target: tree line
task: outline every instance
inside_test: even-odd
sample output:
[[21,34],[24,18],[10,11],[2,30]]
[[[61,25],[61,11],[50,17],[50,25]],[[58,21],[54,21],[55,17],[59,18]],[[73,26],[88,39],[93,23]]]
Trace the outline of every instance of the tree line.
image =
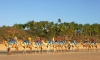
[[5,26],[5,25],[1,27],[0,28],[0,40],[14,38],[12,37],[16,36],[21,39],[25,39],[29,37],[29,36],[33,38],[34,39],[38,38],[36,37],[41,37],[47,40],[52,38],[55,37],[60,36],[66,40],[68,39],[72,40],[70,39],[78,38],[79,40],[83,40],[84,38],[88,38],[92,39],[93,38],[97,38],[99,42],[100,40],[99,41],[100,37],[100,24],[95,23],[93,24],[87,24],[89,23],[85,24],[80,24],[73,22],[68,23],[70,22],[62,22],[61,19],[58,19],[58,21],[56,23],[47,21],[43,21],[35,22],[34,20],[30,21],[26,22],[28,23],[22,24],[15,24],[12,26]]

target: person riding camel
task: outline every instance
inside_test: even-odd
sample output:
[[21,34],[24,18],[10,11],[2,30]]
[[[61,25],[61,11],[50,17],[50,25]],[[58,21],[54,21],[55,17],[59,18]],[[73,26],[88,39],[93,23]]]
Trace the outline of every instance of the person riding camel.
[[89,44],[89,39],[87,37],[84,42],[85,44]]
[[13,38],[11,38],[11,41],[10,39],[9,44],[14,44],[15,42]]
[[94,37],[91,42],[92,44],[96,44],[96,39]]
[[29,44],[29,40],[27,39],[23,42],[27,45]]
[[38,37],[38,43],[40,46],[42,42],[42,38]]
[[16,35],[14,38],[14,43],[17,44],[18,42]]
[[53,42],[53,40],[51,38],[48,43],[51,45]]
[[31,37],[28,37],[28,43],[31,44]]
[[76,45],[78,43],[78,39],[74,39],[73,43]]
[[61,39],[58,35],[57,41],[60,45]]

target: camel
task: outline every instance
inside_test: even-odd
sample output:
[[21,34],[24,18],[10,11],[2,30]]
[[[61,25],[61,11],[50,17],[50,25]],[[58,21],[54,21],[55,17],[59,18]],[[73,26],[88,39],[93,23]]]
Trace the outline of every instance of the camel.
[[85,47],[87,51],[91,50],[92,51],[90,42],[89,44],[86,44],[82,42],[79,43],[83,46],[83,51]]
[[50,51],[51,45],[47,43],[49,42],[44,42],[42,39],[42,43],[44,47],[46,47],[47,54],[48,53],[50,53]]
[[32,54],[32,45],[30,44],[24,44],[24,42],[22,41],[20,41],[20,45],[24,48],[23,53],[24,54],[26,54],[26,49],[29,48],[30,50],[30,54]]
[[59,48],[64,48],[62,47],[61,46],[60,44],[58,45],[52,42],[47,41],[47,42],[42,41],[44,47],[45,45],[47,49],[46,48],[47,53],[50,53],[50,48],[53,48],[53,52],[58,52],[58,50]]
[[[9,44],[9,42],[5,41],[3,41],[4,45],[7,47],[8,55],[11,55],[11,48],[15,48],[15,52],[18,53],[19,52],[19,48],[17,44]],[[14,54],[15,54],[15,53],[14,52]]]
[[35,55],[37,51],[38,52],[42,54],[43,53],[43,49],[42,44],[40,45],[38,45],[38,43],[34,41],[32,41],[32,45],[35,49]]
[[59,51],[63,53],[64,52],[66,52],[67,48],[67,44],[66,43],[58,42],[60,43],[54,42],[53,44],[54,52],[59,52]]
[[60,51],[60,48],[63,53],[63,47],[64,49],[65,45],[59,44],[57,41],[56,43],[54,38],[53,36],[51,47],[52,45],[53,49],[53,50],[55,53]]
[[67,48],[68,48],[66,43],[61,43],[57,46],[60,47],[62,53],[65,52],[66,52]]
[[97,47],[98,49],[97,43],[90,43],[92,50],[96,50],[96,53],[98,51]]
[[70,50],[71,47],[73,52],[75,48],[76,53],[78,50],[79,52],[79,43],[76,43],[76,44],[69,41],[68,40],[68,45],[70,45],[70,47],[68,49]]

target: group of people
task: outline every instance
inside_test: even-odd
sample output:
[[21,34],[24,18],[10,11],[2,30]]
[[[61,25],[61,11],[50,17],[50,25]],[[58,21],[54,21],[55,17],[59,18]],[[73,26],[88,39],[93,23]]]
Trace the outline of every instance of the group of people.
[[[84,40],[84,44],[91,44],[89,43],[96,44],[97,42],[98,41],[94,38],[90,40],[89,38],[85,38]],[[80,41],[76,38],[72,40],[72,44],[76,45],[76,44]]]
[[72,44],[77,45],[78,41],[79,42],[77,38],[75,39],[73,39]]
[[11,45],[16,44],[18,47],[18,40],[16,36],[13,38],[12,37],[8,44],[8,51],[10,49]]
[[10,42],[9,40],[9,44],[17,44],[18,46],[18,40],[16,36],[13,38],[11,38]]
[[50,44],[54,44],[52,43],[57,44],[65,44],[66,43],[65,39],[60,37],[59,35],[56,39],[52,38],[54,39],[50,39],[48,43]]
[[96,44],[97,42],[97,41],[94,37],[90,42],[89,38],[85,38],[84,44],[85,43],[86,44],[93,43],[91,44]]
[[27,44],[31,44],[31,37],[28,37],[28,39],[24,40],[24,44],[29,45]]
[[[10,39],[9,43],[10,45],[13,44],[18,44],[18,40],[16,36],[15,37]],[[30,37],[29,36],[26,40],[25,39],[23,43],[27,45],[30,44],[31,44],[32,38]],[[42,43],[42,38],[38,37],[37,41],[35,42],[39,45],[43,44]]]
[[[54,40],[55,39],[51,39],[47,42],[50,44],[53,44],[55,41],[55,44],[65,44],[66,42],[63,38],[62,40],[60,36],[59,36]],[[10,40],[9,44],[18,44],[18,40],[16,36]],[[32,41],[31,37],[27,37],[29,38],[25,40],[24,43],[24,44],[28,44],[26,45],[31,44],[31,39]],[[37,45],[41,45],[42,43],[42,38],[40,37],[39,36],[36,42]],[[76,37],[75,39],[73,39],[72,43],[76,45],[79,41],[78,40]],[[90,40],[87,38],[85,38],[84,42],[85,44],[89,44],[90,42]],[[94,37],[91,41],[92,45],[93,44],[96,44],[96,39]]]

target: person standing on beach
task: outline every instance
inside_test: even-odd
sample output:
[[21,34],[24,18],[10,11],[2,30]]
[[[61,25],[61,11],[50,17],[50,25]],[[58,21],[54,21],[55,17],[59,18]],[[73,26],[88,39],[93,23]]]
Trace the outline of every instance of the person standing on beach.
[[8,44],[8,49],[7,47],[8,55],[11,55],[11,44]]

